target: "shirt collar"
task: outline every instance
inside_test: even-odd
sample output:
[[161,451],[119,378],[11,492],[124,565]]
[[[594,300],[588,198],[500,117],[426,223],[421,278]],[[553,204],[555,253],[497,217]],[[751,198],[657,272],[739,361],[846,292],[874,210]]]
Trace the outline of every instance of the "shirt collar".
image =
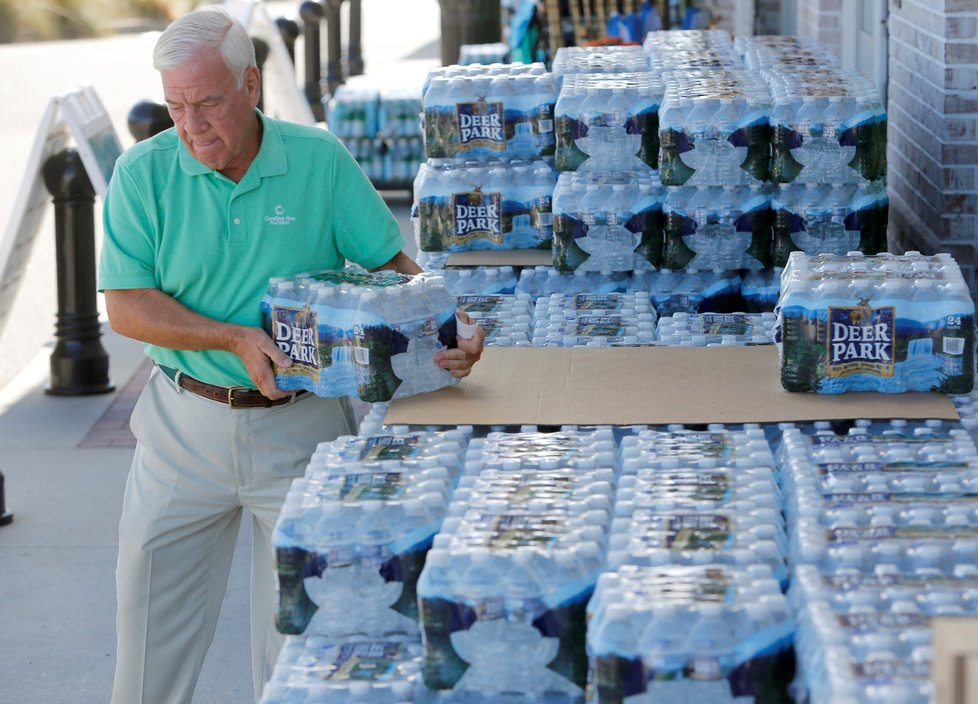
[[[287,158],[282,137],[274,122],[257,109],[256,113],[262,124],[262,141],[257,155],[243,178],[242,182],[264,177],[284,174],[287,170]],[[183,141],[178,139],[179,145],[179,164],[186,175],[199,175],[217,172],[192,157]]]

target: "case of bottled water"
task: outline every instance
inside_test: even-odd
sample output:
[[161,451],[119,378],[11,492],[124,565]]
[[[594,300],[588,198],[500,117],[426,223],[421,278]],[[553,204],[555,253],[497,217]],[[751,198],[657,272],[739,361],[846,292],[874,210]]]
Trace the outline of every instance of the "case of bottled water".
[[611,346],[649,344],[655,341],[656,314],[647,297],[641,293],[611,293],[607,294],[555,294],[537,299],[532,344],[536,346]]
[[458,381],[434,362],[435,351],[456,345],[455,305],[441,278],[425,274],[411,276],[389,271],[368,272],[355,265],[343,269],[312,272],[285,279],[272,279],[262,303],[263,326],[275,342],[293,361],[291,368],[275,368],[276,382],[281,390],[305,389],[321,396],[356,396],[367,402],[384,401],[442,388]]
[[665,244],[663,266],[672,270],[693,269],[704,270],[763,269],[770,264],[772,240],[771,205],[769,193],[761,187],[703,187],[668,188],[663,208]]
[[565,294],[588,293],[618,293],[628,290],[631,278],[627,272],[597,272],[575,271],[571,273],[563,273],[552,266],[537,266],[522,269],[517,285],[517,293],[528,293],[533,300],[556,293]]
[[348,85],[341,85],[334,92],[327,105],[327,120],[330,131],[345,142],[349,138],[375,137],[378,133],[380,106],[380,93],[378,89],[366,87],[352,87]]
[[555,106],[556,142],[555,164],[558,171],[625,171],[657,169],[659,154],[659,108],[662,101],[663,89],[660,78],[645,71],[633,73],[598,74],[567,74]]
[[[388,138],[408,137],[415,138],[421,138],[420,116],[422,111],[420,91],[414,88],[394,88],[388,87],[379,90],[380,102],[378,116],[378,133]],[[422,148],[420,162],[424,160]]]
[[634,272],[627,290],[648,292],[656,311],[662,316],[674,315],[680,312],[690,313],[709,312],[730,312],[744,308],[741,299],[741,275],[735,270],[699,270],[692,268],[685,271],[676,271],[664,268],[657,271]]
[[472,441],[457,496],[428,557],[418,585],[424,648],[424,677],[429,688],[488,696],[509,692],[528,696],[563,697],[570,701],[579,700],[586,682],[587,660],[584,647],[585,607],[603,563],[614,488],[614,437],[610,429],[591,432],[491,434]]
[[752,702],[778,704],[789,702],[788,689],[793,668],[792,638],[793,624],[788,604],[770,570],[763,565],[735,566],[709,564],[693,566],[621,566],[617,571],[602,573],[588,608],[589,618],[587,641],[590,670],[588,701],[600,704],[631,702],[674,704]]
[[844,255],[852,250],[874,255],[886,251],[889,202],[884,184],[863,182],[859,184],[814,185],[797,183],[781,184],[772,196],[773,223],[774,231],[772,260],[775,266],[784,266],[791,251],[801,251],[809,255],[826,254]]
[[661,74],[670,70],[681,69],[716,68],[724,70],[729,69],[742,69],[744,65],[736,51],[730,35],[725,30],[661,30],[648,33],[642,47],[647,56],[652,72]]
[[568,74],[584,74],[637,73],[648,71],[647,59],[641,47],[630,45],[623,46],[574,47],[560,47],[556,50],[552,63],[552,70],[558,91],[562,88],[564,76]]
[[415,587],[428,549],[444,517],[458,465],[459,442],[444,435],[431,433],[349,439],[342,447],[320,448],[311,460],[302,479],[293,480],[273,535],[278,575],[278,602],[275,626],[283,633],[342,637],[354,634],[376,637],[394,633],[418,635]]
[[839,67],[839,58],[811,37],[800,35],[739,35],[734,40],[735,51],[742,57],[747,68],[756,71],[767,69],[776,69],[782,66],[791,67],[795,66],[816,68],[823,67]]
[[660,429],[644,429],[622,438],[620,449],[621,472],[626,476],[644,468],[673,469],[681,467],[717,468],[732,463],[736,466],[775,467],[775,461],[765,433],[760,427],[747,427],[740,429],[732,429],[721,426],[712,426],[706,430],[693,430],[679,425]]
[[948,393],[966,393],[972,391],[974,372],[974,304],[957,264],[949,254],[925,256],[913,251],[901,256],[886,254],[867,256],[854,252],[844,256],[828,255],[811,256],[793,251],[783,274],[778,307],[782,386],[787,390],[826,393],[873,390],[889,393],[936,390]]
[[483,157],[497,158],[508,157],[539,158],[555,154],[554,109],[556,94],[552,74],[548,73],[542,63],[528,64],[477,64],[437,69],[429,72],[422,98],[425,153],[427,158]]
[[697,346],[703,346],[715,344],[773,344],[776,316],[772,313],[678,313],[660,318],[657,327],[657,338],[660,343],[675,346],[693,344]]
[[554,268],[562,272],[580,271],[591,272],[623,272],[662,265],[663,227],[662,208],[665,192],[652,172],[617,172],[609,173],[576,172],[560,174],[553,195],[553,242]]
[[856,183],[861,180],[876,181],[885,177],[887,116],[874,84],[863,76],[830,66],[811,67],[783,65],[760,72],[767,81],[772,96],[771,127],[772,155],[770,177],[776,184],[797,181],[813,183]]
[[493,42],[495,43],[473,44],[464,44],[459,47],[459,65],[464,66],[475,64],[483,64],[508,63],[510,53],[508,44],[501,42]]
[[514,268],[510,266],[480,266],[468,268],[448,268],[438,273],[445,279],[446,286],[454,296],[472,295],[483,295],[494,296],[515,294],[518,278]]
[[952,395],[951,399],[955,407],[959,414],[962,426],[967,430],[972,439],[978,441],[978,392],[973,390],[970,394]]
[[759,75],[739,69],[706,68],[702,69],[676,69],[663,74],[665,90],[659,117],[659,138],[660,144],[659,173],[663,185],[728,186],[759,185],[767,179],[770,154],[769,121],[772,105],[767,86]]
[[290,637],[285,640],[270,680],[266,684],[260,704],[312,704],[317,702],[333,704],[420,704],[429,701],[421,677],[421,645],[416,640],[396,637],[377,639],[356,638],[340,640],[318,637]]
[[773,511],[780,514],[782,507],[782,500],[773,470],[769,467],[751,467],[744,462],[744,466],[707,468],[680,468],[671,469],[645,468],[621,476],[615,504],[615,516],[629,518],[637,509],[669,512],[677,510],[701,512],[719,509],[738,511]]
[[423,165],[415,181],[418,216],[417,222],[419,250],[460,252],[472,250],[549,249],[552,242],[553,230],[551,202],[557,175],[546,161],[515,160],[506,162],[482,162],[432,159]]
[[485,346],[513,346],[519,344],[529,344],[532,324],[533,304],[528,294],[498,294],[494,295],[463,295],[455,297],[458,310],[465,312],[479,324],[485,334]]

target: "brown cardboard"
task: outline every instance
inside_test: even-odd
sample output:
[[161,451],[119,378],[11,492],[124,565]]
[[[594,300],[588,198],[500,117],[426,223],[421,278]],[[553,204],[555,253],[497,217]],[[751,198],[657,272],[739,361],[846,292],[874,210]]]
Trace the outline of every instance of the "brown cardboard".
[[939,617],[933,619],[931,623],[933,634],[933,656],[931,670],[931,677],[934,688],[934,704],[966,704],[978,701],[978,618],[950,617]]
[[586,424],[684,424],[904,418],[909,419],[959,419],[958,414],[948,397],[934,393],[885,394],[870,392],[824,395],[786,392],[780,385],[778,352],[773,345],[748,347],[542,348],[487,348],[469,376],[456,386],[392,402],[385,420],[387,424],[458,425],[535,424],[539,425]]
[[553,256],[551,250],[535,250],[483,250],[454,253],[450,254],[447,260],[446,267],[500,266],[551,266],[553,262]]

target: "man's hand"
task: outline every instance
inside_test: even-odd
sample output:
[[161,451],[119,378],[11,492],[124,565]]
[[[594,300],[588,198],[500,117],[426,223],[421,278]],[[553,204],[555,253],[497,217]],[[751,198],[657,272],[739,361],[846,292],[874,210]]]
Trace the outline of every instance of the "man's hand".
[[292,359],[277,346],[264,330],[259,328],[239,327],[229,350],[241,358],[251,379],[258,390],[267,397],[274,400],[289,396],[293,392],[280,390],[276,387],[273,365],[285,368],[292,366]]
[[[435,356],[435,361],[438,366],[449,371],[455,378],[462,378],[469,375],[472,367],[481,357],[484,348],[485,332],[476,324],[472,338],[457,337],[458,348],[438,351]],[[467,313],[460,311],[455,315],[464,323],[475,323]]]

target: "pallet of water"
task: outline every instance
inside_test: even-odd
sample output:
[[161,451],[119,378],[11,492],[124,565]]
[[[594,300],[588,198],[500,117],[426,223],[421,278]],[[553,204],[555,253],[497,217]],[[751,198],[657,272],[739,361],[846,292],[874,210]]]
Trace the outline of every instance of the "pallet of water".
[[303,478],[294,480],[273,534],[278,576],[276,627],[282,633],[343,637],[355,634],[376,637],[392,634],[418,635],[415,587],[426,553],[443,520],[459,466],[465,435],[455,430],[442,433],[419,433],[361,438],[346,437],[321,445],[311,459]]
[[417,214],[416,227],[419,249],[428,252],[460,252],[472,250],[550,249],[553,235],[552,208],[551,203],[557,175],[547,161],[539,160],[514,160],[493,162],[429,159],[420,169],[414,183]]
[[657,267],[662,264],[663,244],[662,206],[666,194],[653,173],[640,171],[634,172],[617,171],[612,173],[576,172],[560,174],[553,195],[553,267],[561,272],[583,271],[588,272],[625,272]]
[[663,79],[665,87],[658,128],[660,145],[659,172],[662,184],[674,186],[735,186],[758,185],[767,180],[770,155],[769,124],[771,101],[767,86],[757,74],[738,69],[705,68],[701,69],[676,69],[665,73]]
[[501,158],[539,158],[553,155],[555,143],[554,126],[554,109],[556,94],[552,76],[541,63],[527,64],[474,64],[433,69],[426,77],[422,100],[425,153],[427,158],[475,157]]
[[449,690],[480,701],[501,701],[506,694],[546,697],[546,701],[579,701],[586,683],[587,661],[584,645],[585,608],[603,564],[615,480],[614,437],[610,430],[549,433],[490,433],[486,438],[472,440],[458,494],[429,555],[417,586],[423,631],[425,683],[435,690]]
[[593,346],[597,347],[648,344],[654,342],[656,315],[647,295],[640,293],[576,294],[558,294],[537,298],[532,341],[533,346]]
[[972,391],[974,374],[974,304],[957,263],[947,254],[925,256],[913,251],[900,256],[885,253],[867,257],[856,251],[846,255],[810,255],[793,251],[782,275],[778,330],[782,386],[787,390],[837,394],[849,391],[878,391],[888,393],[930,390],[956,394]]
[[456,346],[456,323],[454,302],[440,277],[424,274],[412,276],[390,271],[369,272],[352,265],[340,270],[325,270],[270,280],[269,288],[261,303],[263,326],[275,342],[293,360],[290,368],[275,367],[276,383],[283,390],[306,390],[321,396],[356,396],[367,402],[387,401],[448,386],[458,381],[434,363],[437,350]]
[[772,313],[686,313],[678,312],[670,316],[664,316],[659,319],[656,334],[658,343],[675,346],[749,345],[766,344],[773,344],[776,316]]
[[421,644],[414,639],[395,637],[372,639],[359,637],[339,640],[321,637],[288,637],[285,641],[270,679],[265,686],[260,704],[420,704],[429,700],[421,675]]
[[659,111],[663,93],[662,83],[658,77],[646,71],[632,73],[596,74],[570,74],[565,77],[555,109],[556,146],[555,164],[558,171],[645,171],[657,169],[659,156]]
[[761,564],[738,566],[708,564],[692,566],[663,565],[649,566],[626,565],[602,574],[588,607],[587,641],[590,670],[588,701],[597,704],[622,704],[626,702],[653,702],[661,704],[752,702],[759,704],[789,703],[788,688],[794,667],[792,647],[793,625],[788,603],[770,569]]
[[773,224],[773,265],[783,267],[792,251],[801,251],[810,255],[827,254],[844,255],[852,250],[874,255],[886,251],[889,203],[884,184],[864,182],[859,184],[843,184],[819,185],[799,183],[781,184],[772,196]]

